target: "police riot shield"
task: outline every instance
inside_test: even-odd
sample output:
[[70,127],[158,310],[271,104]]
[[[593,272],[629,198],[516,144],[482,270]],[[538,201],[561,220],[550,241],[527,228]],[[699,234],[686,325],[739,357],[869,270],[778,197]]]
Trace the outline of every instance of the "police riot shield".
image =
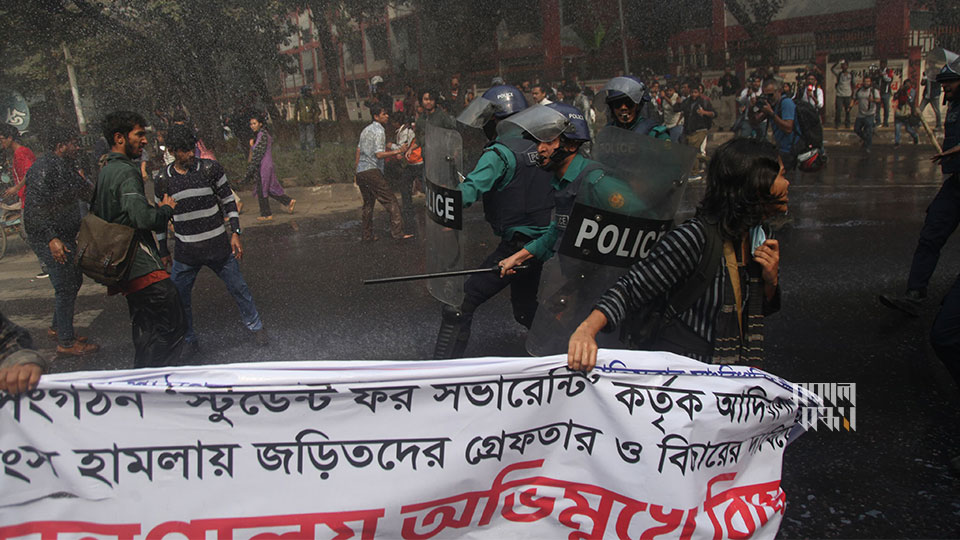
[[[528,352],[539,356],[566,353],[570,335],[589,314],[597,300],[635,262],[646,256],[658,241],[672,226],[686,187],[686,179],[696,157],[696,149],[609,126],[599,131],[593,147],[593,158],[602,167],[602,175],[594,173],[581,183],[570,215],[566,217],[566,227],[556,247],[556,253],[544,266],[539,294],[540,304],[526,342]],[[597,340],[602,347],[622,348],[616,335],[600,334]]]
[[[424,132],[424,189],[426,197],[426,269],[428,273],[464,270],[463,208],[461,192],[457,189],[462,168],[462,140],[459,132],[426,124]],[[427,285],[428,291],[437,299],[452,306],[460,306],[463,300],[463,287],[465,276],[429,279]]]
[[496,104],[488,99],[481,97],[477,97],[457,116],[457,122],[469,127],[481,129],[487,121],[493,116],[496,111]]

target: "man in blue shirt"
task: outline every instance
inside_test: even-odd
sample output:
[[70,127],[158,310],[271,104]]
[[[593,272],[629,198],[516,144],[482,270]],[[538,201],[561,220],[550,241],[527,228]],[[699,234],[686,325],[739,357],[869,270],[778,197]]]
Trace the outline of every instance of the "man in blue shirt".
[[795,122],[796,114],[796,104],[790,97],[783,95],[781,85],[771,78],[763,83],[763,93],[758,99],[758,105],[772,127],[774,137],[784,168],[789,171],[796,168],[796,158],[793,152],[793,148],[799,137]]

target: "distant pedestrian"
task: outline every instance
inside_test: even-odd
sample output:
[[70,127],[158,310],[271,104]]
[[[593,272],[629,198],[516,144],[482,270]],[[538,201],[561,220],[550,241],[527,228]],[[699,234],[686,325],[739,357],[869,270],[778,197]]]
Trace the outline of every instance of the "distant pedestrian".
[[295,113],[299,134],[299,142],[301,150],[312,150],[316,149],[315,135],[315,124],[317,120],[318,107],[309,86],[303,86],[296,102],[295,109]]
[[36,158],[32,150],[25,146],[21,142],[19,130],[15,127],[5,123],[0,123],[0,145],[11,157],[11,171],[14,184],[4,192],[4,197],[12,197],[15,193],[23,205],[25,197],[25,189],[26,173],[33,164]]
[[914,144],[918,144],[919,137],[914,125],[916,118],[916,112],[915,105],[916,93],[911,79],[906,79],[903,85],[897,92],[893,99],[894,115],[895,139],[895,146],[899,146],[901,135],[901,129],[905,129],[912,138]]
[[[205,266],[211,269],[225,284],[239,307],[244,324],[253,334],[258,345],[267,345],[268,339],[251,293],[240,271],[238,261],[242,260],[243,250],[238,212],[225,172],[217,161],[194,157],[196,138],[192,130],[185,126],[174,126],[168,131],[167,142],[176,159],[161,172],[155,185],[157,200],[168,194],[179,202],[173,216],[176,244],[172,259],[167,248],[166,233],[158,233],[159,251],[165,266],[172,265],[172,279],[178,290],[185,311],[187,329],[184,339],[188,354],[193,355],[199,352],[200,346],[193,327],[192,292],[197,274]],[[230,223],[230,232],[223,224],[227,218]]]
[[108,222],[127,226],[136,229],[134,237],[137,247],[126,280],[108,290],[109,294],[122,293],[126,298],[130,314],[135,349],[134,368],[172,365],[179,359],[186,329],[186,321],[178,293],[161,261],[152,232],[164,232],[177,204],[171,196],[165,196],[152,207],[147,201],[138,165],[134,162],[140,155],[147,141],[143,117],[134,112],[118,111],[107,115],[104,121],[103,135],[111,144],[111,152],[107,154],[106,163],[100,171],[91,210],[93,214]]
[[412,200],[413,186],[416,181],[423,178],[424,165],[421,147],[416,144],[414,128],[414,123],[402,113],[398,119],[401,123],[396,133],[396,148],[408,147],[400,159],[401,170],[398,185],[398,189],[401,195],[401,206],[404,232],[408,234],[416,234],[416,215]]
[[855,104],[857,107],[857,116],[855,122],[854,131],[862,140],[864,151],[869,153],[871,149],[873,136],[876,129],[876,121],[875,119],[881,99],[880,93],[878,89],[874,87],[873,80],[870,76],[865,75],[860,86],[855,93]]
[[390,216],[390,226],[391,236],[397,240],[411,238],[413,234],[404,234],[403,223],[400,207],[384,176],[384,158],[405,154],[409,146],[405,145],[393,150],[386,150],[386,135],[384,127],[389,122],[389,114],[386,108],[381,105],[375,105],[370,109],[374,120],[361,132],[356,152],[356,184],[360,190],[363,201],[362,212],[362,241],[367,242],[376,240],[373,230],[373,214],[375,202],[379,201],[386,209]]
[[251,118],[249,122],[250,127],[255,137],[246,174],[246,180],[253,180],[255,187],[255,194],[258,199],[261,214],[256,220],[261,221],[269,221],[273,219],[269,201],[270,196],[286,207],[288,213],[293,213],[296,201],[286,195],[277,177],[272,154],[272,137],[266,128],[263,116],[258,114]]
[[836,97],[835,104],[835,127],[839,128],[840,124],[841,115],[843,112],[845,120],[844,123],[846,129],[850,129],[850,112],[853,93],[853,76],[850,72],[847,64],[845,60],[841,60],[830,69],[837,78],[835,86]]
[[940,106],[940,98],[942,89],[940,84],[931,79],[923,78],[920,83],[923,88],[921,97],[921,101],[918,108],[918,115],[922,115],[928,103],[932,108],[936,119],[935,129],[941,129],[942,124]]
[[78,172],[75,160],[79,151],[76,133],[68,128],[51,126],[45,136],[45,145],[51,150],[39,158],[27,173],[25,210],[23,220],[28,243],[47,269],[55,294],[55,306],[53,320],[47,335],[58,340],[57,355],[80,356],[96,352],[100,346],[88,342],[86,337],[75,335],[73,322],[77,295],[82,283],[82,272],[75,262],[77,247],[77,235],[80,229],[81,218],[79,201],[89,201],[92,195],[92,187]]

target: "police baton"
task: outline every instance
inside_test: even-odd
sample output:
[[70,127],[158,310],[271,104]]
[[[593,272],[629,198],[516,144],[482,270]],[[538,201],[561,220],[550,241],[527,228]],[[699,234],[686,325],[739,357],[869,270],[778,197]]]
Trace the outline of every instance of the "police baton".
[[[454,277],[476,274],[491,273],[498,273],[502,270],[500,266],[493,267],[454,271],[440,272],[425,274],[392,277],[364,280],[363,285],[412,281],[439,278]],[[528,265],[519,265],[512,268],[513,270],[520,271],[527,269]]]

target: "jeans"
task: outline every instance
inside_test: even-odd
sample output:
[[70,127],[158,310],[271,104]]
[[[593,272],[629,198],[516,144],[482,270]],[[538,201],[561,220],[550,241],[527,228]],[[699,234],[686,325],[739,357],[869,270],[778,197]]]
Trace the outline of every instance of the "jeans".
[[925,291],[938,262],[942,248],[960,223],[960,174],[955,173],[947,179],[928,207],[925,219],[913,258],[907,285],[909,290]]
[[909,120],[900,120],[895,118],[894,126],[895,128],[895,144],[899,144],[901,137],[901,126],[910,134],[914,142],[918,142],[919,138],[918,134],[914,127],[909,123]]
[[679,143],[683,130],[683,124],[678,125],[667,129],[670,136],[671,142],[675,143]]
[[934,110],[936,121],[935,129],[939,129],[942,124],[939,99],[930,100],[927,98],[923,98],[917,110],[917,114],[922,116],[923,112],[928,104],[930,104]]
[[171,277],[179,293],[186,320],[186,333],[183,340],[187,343],[198,341],[193,327],[192,306],[192,290],[198,273],[204,265],[209,267],[223,282],[239,307],[244,324],[250,331],[257,331],[263,328],[262,322],[251,293],[241,273],[236,258],[232,255],[220,262],[194,266],[185,264],[174,259]]
[[863,117],[857,116],[854,127],[854,132],[862,139],[865,149],[869,150],[872,144],[872,139],[875,129],[875,125],[874,116],[869,116]]
[[880,125],[881,115],[881,107],[882,107],[883,116],[883,120],[882,125],[887,128],[888,125],[890,108],[892,95],[888,93],[886,94],[881,94],[881,105],[882,106],[877,108],[875,119],[875,123]]
[[837,96],[835,102],[835,127],[839,127],[841,116],[841,111],[846,114],[844,123],[846,128],[850,128],[850,113],[849,109],[852,98],[851,96]]
[[304,124],[298,124],[299,132],[299,142],[301,150],[311,150],[316,149],[314,124]]
[[74,344],[75,338],[73,322],[76,298],[82,283],[82,273],[79,267],[75,264],[71,255],[76,253],[76,242],[72,240],[63,242],[65,247],[69,250],[66,264],[61,264],[55,261],[47,244],[29,238],[29,244],[46,269],[55,291],[55,306],[52,327],[57,333],[57,338],[60,346],[69,347]]
[[401,210],[404,232],[408,234],[416,234],[416,226],[415,211],[412,199],[413,184],[416,179],[423,177],[424,164],[409,165],[405,166],[402,170],[398,187],[401,197]]

